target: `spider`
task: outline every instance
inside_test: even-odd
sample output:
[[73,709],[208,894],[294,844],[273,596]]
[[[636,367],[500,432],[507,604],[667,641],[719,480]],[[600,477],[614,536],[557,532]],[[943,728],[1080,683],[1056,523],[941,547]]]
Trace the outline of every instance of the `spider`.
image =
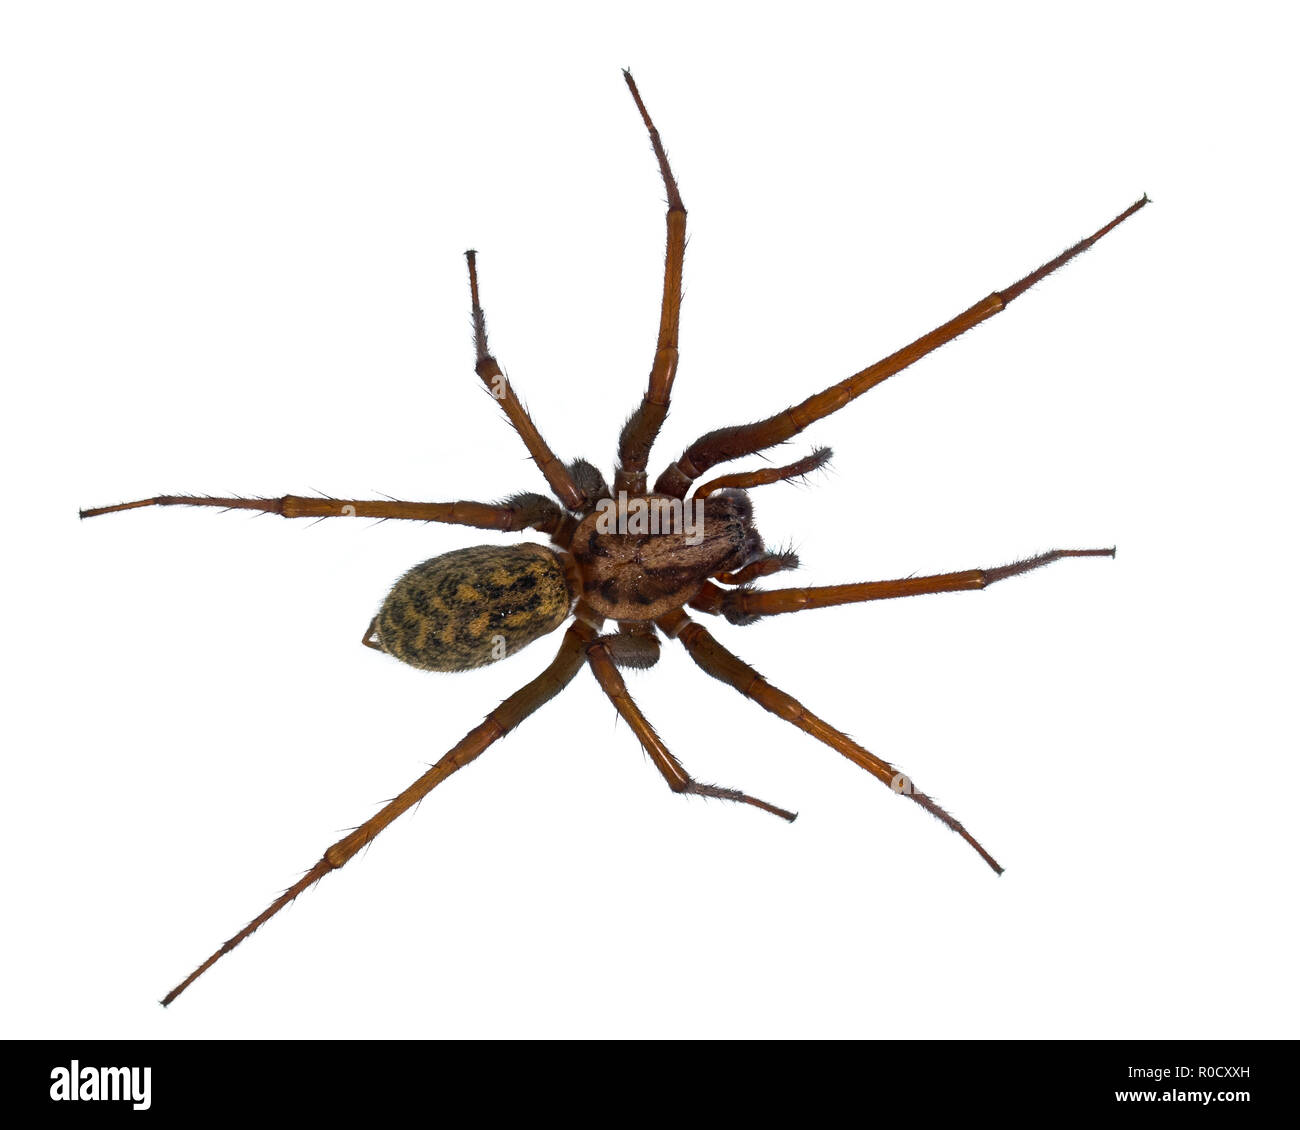
[[755,527],[747,490],[808,475],[828,462],[832,451],[823,447],[787,465],[720,475],[698,483],[714,467],[782,444],[942,345],[1005,309],[1025,291],[1082,252],[1149,202],[1145,195],[1100,229],[1002,291],[996,291],[902,349],[789,408],[756,422],[723,428],[699,437],[650,484],[647,469],[652,446],[667,415],[676,371],[687,214],[663,145],[630,72],[623,76],[650,139],[667,195],[667,249],[658,337],[646,392],[620,432],[613,486],[585,459],[565,464],[552,452],[489,348],[474,251],[466,252],[478,376],[498,402],[555,497],[523,492],[499,502],[421,502],[300,497],[228,498],[193,495],[163,496],[81,511],[81,519],[140,507],[182,505],[273,512],[289,518],[346,516],[438,522],[506,532],[533,530],[549,536],[549,544],[482,545],[450,552],[417,565],[396,582],[362,637],[363,644],[423,670],[446,672],[477,668],[505,657],[567,624],[557,654],[543,672],[510,696],[407,789],[325,851],[319,862],[162,998],[167,1006],[209,968],[326,874],[341,867],[403,813],[561,692],[585,664],[673,791],[740,802],[793,822],[795,814],[740,791],[698,782],[667,747],[629,693],[620,668],[651,668],[660,656],[660,636],[679,641],[702,671],[838,752],[957,832],[998,875],[1003,869],[964,826],[891,765],[815,714],[731,652],[685,609],[746,626],[764,617],[873,600],[978,589],[1068,557],[1114,557],[1114,548],[1056,549],[1004,566],[901,579],[806,588],[760,589],[753,582],[799,565],[793,552],[770,550]]

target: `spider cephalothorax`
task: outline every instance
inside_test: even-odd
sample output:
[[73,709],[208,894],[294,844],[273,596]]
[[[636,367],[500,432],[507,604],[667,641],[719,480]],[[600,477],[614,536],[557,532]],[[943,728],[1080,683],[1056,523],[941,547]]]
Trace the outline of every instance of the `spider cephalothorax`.
[[585,516],[575,532],[571,550],[580,570],[582,598],[599,615],[622,622],[650,622],[682,606],[697,595],[708,578],[742,569],[764,556],[763,542],[752,524],[752,507],[744,491],[728,490],[709,498],[685,501],[662,495],[624,497]]
[[[503,531],[535,530],[549,536],[550,544],[485,545],[454,551],[415,566],[396,583],[362,641],[422,670],[458,671],[499,660],[569,622],[557,654],[547,669],[506,700],[406,790],[330,848],[304,876],[165,996],[167,1004],[217,960],[328,872],[342,866],[395,819],[559,692],[586,664],[673,791],[735,800],[793,821],[794,814],[741,792],[696,782],[662,742],[627,691],[619,667],[652,667],[659,657],[660,635],[681,641],[698,667],[785,721],[805,731],[933,814],[970,844],[996,872],[1002,869],[964,827],[890,765],[761,677],[687,614],[686,608],[743,625],[771,615],[894,597],[977,589],[1069,556],[1113,556],[1113,548],[1054,550],[997,568],[833,586],[761,590],[752,582],[798,565],[793,553],[769,551],[755,529],[746,490],[802,476],[825,464],[831,453],[824,447],[788,465],[719,476],[696,487],[696,480],[717,464],[762,452],[791,438],[935,349],[995,314],[1146,204],[1145,196],[1092,235],[1002,291],[995,292],[895,353],[798,404],[754,423],[717,430],[700,437],[649,486],[648,455],[667,413],[676,367],[687,215],[662,145],[630,74],[623,72],[655,151],[668,198],[666,266],[658,340],[646,392],[620,434],[613,487],[585,460],[565,465],[552,453],[489,350],[473,251],[467,253],[478,373],[520,436],[555,497],[522,493],[497,504],[462,501],[442,503],[288,497],[255,499],[168,495],[81,512],[82,517],[154,505],[200,505],[273,512],[289,517],[370,517],[432,521]],[[605,620],[616,621],[617,632],[604,632]]]

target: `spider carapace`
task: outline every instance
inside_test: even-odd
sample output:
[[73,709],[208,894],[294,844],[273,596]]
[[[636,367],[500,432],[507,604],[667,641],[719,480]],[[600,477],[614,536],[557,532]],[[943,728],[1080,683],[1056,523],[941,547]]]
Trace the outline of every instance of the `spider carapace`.
[[396,818],[561,691],[585,664],[673,791],[736,801],[793,821],[794,814],[736,790],[699,783],[664,745],[629,693],[619,668],[650,668],[660,656],[660,636],[679,641],[703,671],[835,750],[938,818],[966,841],[999,874],[1002,868],[962,825],[896,769],[759,675],[685,610],[723,617],[734,625],[803,610],[930,593],[974,590],[1067,557],[1113,556],[1114,548],[1054,549],[1005,566],[902,579],[806,588],[760,589],[753,582],[799,564],[793,553],[769,550],[754,527],[747,490],[803,476],[827,463],[830,449],[821,448],[787,465],[727,474],[696,484],[712,467],[780,445],[942,345],[999,312],[1033,285],[1079,254],[1147,203],[1146,197],[1043,266],[882,360],[767,419],[708,432],[692,444],[650,484],[647,469],[651,447],[667,414],[676,369],[687,215],[662,143],[630,73],[623,75],[650,138],[667,194],[667,250],[658,338],[645,394],[619,435],[613,486],[586,461],[563,463],[553,454],[489,350],[474,251],[467,252],[477,373],[506,414],[550,488],[551,496],[524,492],[498,503],[188,496],[162,496],[81,512],[81,518],[152,505],[191,505],[276,512],[286,517],[361,517],[439,522],[508,532],[534,530],[549,536],[550,544],[485,545],[454,551],[416,566],[397,582],[363,636],[363,642],[420,669],[457,672],[501,659],[567,623],[557,655],[542,673],[509,697],[406,790],[336,843],[294,884],[165,996],[167,1005],[208,968],[324,875],[342,866]]

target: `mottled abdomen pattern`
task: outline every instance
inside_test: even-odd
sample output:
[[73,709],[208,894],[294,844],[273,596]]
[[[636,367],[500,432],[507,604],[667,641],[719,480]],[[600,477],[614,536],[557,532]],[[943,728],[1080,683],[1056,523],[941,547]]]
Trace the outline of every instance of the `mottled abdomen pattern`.
[[502,659],[558,627],[568,616],[572,602],[564,564],[555,551],[533,542],[510,546],[479,546],[453,551],[417,565],[398,581],[380,609],[376,630],[381,650],[412,666],[425,670],[452,671],[471,669]]

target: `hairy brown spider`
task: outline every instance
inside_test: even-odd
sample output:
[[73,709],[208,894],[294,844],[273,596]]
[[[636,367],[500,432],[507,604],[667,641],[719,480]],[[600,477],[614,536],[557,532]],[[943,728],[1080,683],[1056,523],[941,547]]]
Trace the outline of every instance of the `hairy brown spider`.
[[[537,530],[550,536],[550,545],[479,546],[450,552],[416,566],[397,582],[363,636],[363,643],[420,669],[455,672],[495,662],[569,622],[556,657],[542,673],[504,701],[405,791],[328,849],[310,870],[165,996],[168,1005],[209,967],[330,871],[341,867],[401,814],[559,693],[585,663],[673,791],[739,801],[792,821],[796,815],[744,793],[697,782],[667,749],[629,694],[619,667],[648,668],[660,657],[659,633],[681,642],[699,667],[787,722],[810,734],[931,813],[965,840],[997,874],[1003,869],[961,824],[894,768],[760,676],[684,612],[686,607],[742,625],[770,615],[872,600],[977,589],[1066,557],[1114,556],[1114,549],[1056,549],[1003,567],[824,587],[759,590],[753,581],[798,566],[793,553],[769,551],[753,524],[747,489],[801,477],[829,461],[827,447],[785,466],[723,475],[694,486],[712,467],[779,445],[994,314],[1148,203],[1145,196],[1093,234],[1009,287],[992,294],[897,352],[792,407],[757,422],[715,430],[698,439],[648,487],[649,452],[667,414],[676,368],[687,216],[664,148],[629,71],[623,74],[650,137],[668,197],[666,263],[658,340],[646,393],[621,432],[612,489],[593,465],[581,460],[565,465],[553,454],[489,350],[473,250],[467,253],[478,374],[499,403],[558,500],[534,493],[517,494],[500,503],[166,496],[81,511],[81,518],[146,506],[189,505],[274,512],[290,518],[347,516],[431,521],[503,531]],[[614,633],[602,631],[606,619],[618,623]]]

